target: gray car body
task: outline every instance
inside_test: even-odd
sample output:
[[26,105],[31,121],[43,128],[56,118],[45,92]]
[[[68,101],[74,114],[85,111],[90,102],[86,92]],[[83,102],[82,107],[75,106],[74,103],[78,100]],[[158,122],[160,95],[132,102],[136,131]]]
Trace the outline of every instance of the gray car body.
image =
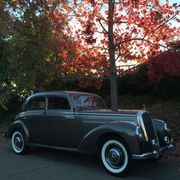
[[[48,92],[38,93],[31,96],[26,99],[24,106],[26,107],[31,99],[38,97],[44,97],[46,102],[45,109],[41,110],[32,110],[34,111],[25,110],[26,108],[22,112],[17,115],[13,124],[11,125],[6,133],[6,138],[11,138],[12,134],[16,129],[20,129],[25,136],[25,143],[28,145],[53,148],[56,149],[62,149],[75,151],[89,153],[96,153],[102,141],[107,138],[113,136],[117,136],[123,140],[126,144],[132,154],[140,154],[145,153],[151,151],[144,147],[144,141],[138,137],[137,132],[137,118],[139,112],[143,113],[146,111],[140,110],[123,110],[113,111],[108,109],[104,109],[92,110],[88,109],[78,110],[74,104],[69,94],[70,93],[82,93],[78,92],[74,92],[60,91],[58,92]],[[48,97],[65,97],[68,101],[71,108],[68,110],[48,110],[47,104],[48,100]],[[165,122],[161,120],[153,120],[156,128],[157,132],[159,138],[163,138],[167,132],[164,130]]]

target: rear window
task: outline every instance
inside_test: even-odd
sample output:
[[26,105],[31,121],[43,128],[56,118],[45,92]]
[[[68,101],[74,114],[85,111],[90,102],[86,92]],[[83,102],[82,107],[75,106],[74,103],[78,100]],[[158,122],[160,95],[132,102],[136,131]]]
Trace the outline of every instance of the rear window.
[[106,108],[106,106],[103,100],[99,96],[86,94],[70,94],[71,97],[73,101],[76,106],[76,107],[81,108],[85,108],[98,109],[102,109]]
[[66,110],[70,109],[70,107],[69,103],[67,99],[63,97],[49,97],[48,100],[48,109],[53,110],[51,109],[58,110],[59,109],[60,110],[61,109]]

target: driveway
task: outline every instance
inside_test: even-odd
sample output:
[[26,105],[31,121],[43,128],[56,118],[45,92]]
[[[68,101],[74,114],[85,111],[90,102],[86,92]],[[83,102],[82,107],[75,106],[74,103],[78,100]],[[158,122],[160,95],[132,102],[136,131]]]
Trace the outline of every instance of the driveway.
[[156,163],[147,161],[135,161],[132,169],[128,176],[123,178],[118,177],[114,177],[106,173],[101,166],[99,159],[95,157],[87,156],[69,152],[37,148],[32,149],[29,154],[21,156],[13,153],[10,146],[10,142],[3,138],[1,134],[0,135],[0,180],[76,180],[113,180],[117,179],[136,180],[148,180],[153,179],[172,180],[176,180],[180,179],[180,162],[176,161],[168,160],[163,159]]

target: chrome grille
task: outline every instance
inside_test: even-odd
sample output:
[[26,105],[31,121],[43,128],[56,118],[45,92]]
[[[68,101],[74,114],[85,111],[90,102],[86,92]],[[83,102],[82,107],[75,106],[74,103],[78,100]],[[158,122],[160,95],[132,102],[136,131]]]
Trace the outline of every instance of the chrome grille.
[[146,141],[148,141],[152,143],[153,145],[154,143],[157,144],[159,147],[159,143],[156,130],[155,131],[155,127],[153,123],[153,122],[149,113],[145,111],[139,111],[137,115],[137,118],[139,126],[141,127],[144,133]]
[[156,139],[157,137],[154,127],[154,125],[150,116],[149,113],[146,112],[142,114],[142,118],[144,125],[148,138],[148,140],[151,140],[149,141]]

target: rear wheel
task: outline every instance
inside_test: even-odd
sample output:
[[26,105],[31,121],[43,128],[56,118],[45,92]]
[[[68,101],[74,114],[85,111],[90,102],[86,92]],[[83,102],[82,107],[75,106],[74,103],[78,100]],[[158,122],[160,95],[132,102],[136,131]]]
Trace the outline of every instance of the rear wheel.
[[116,138],[111,138],[105,141],[104,142],[101,148],[101,160],[104,167],[107,171],[109,173],[117,176],[124,175],[128,170],[131,164],[131,160],[132,161],[130,153],[127,147],[124,142]]
[[25,141],[24,136],[22,132],[18,130],[17,130],[13,132],[11,140],[11,143],[13,151],[17,154],[23,154],[27,152],[27,145],[25,145]]

